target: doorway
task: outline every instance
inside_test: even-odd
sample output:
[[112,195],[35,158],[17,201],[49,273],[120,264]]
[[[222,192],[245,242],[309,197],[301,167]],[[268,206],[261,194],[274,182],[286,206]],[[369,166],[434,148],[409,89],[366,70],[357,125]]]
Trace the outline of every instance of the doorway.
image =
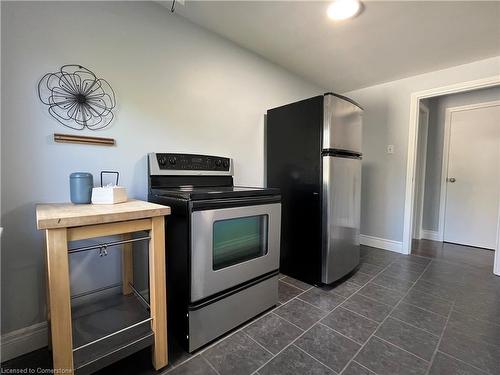
[[[405,213],[403,251],[410,253],[413,239],[426,239],[437,241],[436,246],[445,241],[470,246],[474,246],[496,250],[499,244],[500,207],[500,79],[496,78],[488,81],[467,83],[457,88],[441,88],[412,95],[412,105],[410,137],[408,156],[407,195]],[[490,253],[492,257],[496,255],[495,266],[495,273],[500,275],[500,254]],[[460,181],[449,173],[461,175]],[[427,138],[423,135],[426,125],[428,129]],[[451,249],[458,249],[458,246],[447,246]],[[436,121],[440,123],[436,130]]]
[[426,165],[427,155],[427,144],[428,134],[429,114],[430,116],[429,108],[421,100],[419,107],[418,136],[417,144],[419,145],[417,154],[416,167],[416,178],[415,195],[414,214],[413,237],[415,239],[421,239],[423,236],[423,230],[422,226],[423,222],[424,202],[425,182]]

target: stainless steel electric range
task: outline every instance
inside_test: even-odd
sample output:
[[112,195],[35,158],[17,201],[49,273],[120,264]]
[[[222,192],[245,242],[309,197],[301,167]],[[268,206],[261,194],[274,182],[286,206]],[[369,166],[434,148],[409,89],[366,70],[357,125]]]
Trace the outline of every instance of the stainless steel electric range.
[[150,153],[149,158],[149,201],[170,206],[172,211],[166,222],[169,331],[174,333],[188,351],[192,352],[277,304],[278,298],[278,282],[281,222],[281,197],[278,189],[233,186],[233,164],[230,158],[201,155],[162,153]]

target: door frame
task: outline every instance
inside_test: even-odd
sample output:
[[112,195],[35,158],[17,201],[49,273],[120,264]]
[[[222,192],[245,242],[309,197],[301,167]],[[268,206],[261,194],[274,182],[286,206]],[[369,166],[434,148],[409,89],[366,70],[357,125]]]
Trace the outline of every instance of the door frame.
[[[498,276],[500,276],[500,214],[499,214],[497,226],[497,239],[495,252],[494,261],[493,273]],[[499,203],[499,207],[498,208],[500,213],[500,201]]]
[[[410,99],[409,131],[408,135],[407,160],[405,192],[405,201],[403,225],[403,235],[402,254],[411,254],[413,218],[414,212],[415,181],[417,146],[417,137],[419,110],[419,104],[421,99],[450,94],[471,91],[478,89],[497,86],[500,85],[500,75],[492,77],[450,85],[412,93]],[[497,243],[495,255],[495,273],[500,275],[500,239]]]
[[[426,121],[426,127],[424,135],[424,140],[422,144],[418,145],[417,154],[417,159],[420,152],[424,154],[422,159],[423,161],[421,168],[423,172],[421,180],[419,180],[417,175],[417,184],[415,194],[415,200],[420,196],[420,200],[415,204],[419,206],[417,222],[419,223],[418,227],[414,226],[413,231],[413,237],[411,238],[421,239],[423,230],[422,226],[423,222],[424,195],[425,191],[426,170],[427,154],[427,146],[429,125],[429,121],[430,111],[428,107],[420,101],[419,104],[419,115],[421,110],[425,113]],[[420,130],[420,120],[419,125],[417,131],[417,140]],[[415,173],[419,173],[417,169]],[[416,193],[420,192],[420,194]]]
[[[445,120],[444,135],[442,153],[442,163],[440,180],[441,184],[440,189],[440,197],[438,227],[438,241],[444,241],[444,233],[446,209],[447,179],[449,162],[449,158],[452,114],[455,112],[491,107],[500,105],[500,100],[486,102],[473,104],[447,108],[445,114]],[[497,248],[498,250],[498,243]]]

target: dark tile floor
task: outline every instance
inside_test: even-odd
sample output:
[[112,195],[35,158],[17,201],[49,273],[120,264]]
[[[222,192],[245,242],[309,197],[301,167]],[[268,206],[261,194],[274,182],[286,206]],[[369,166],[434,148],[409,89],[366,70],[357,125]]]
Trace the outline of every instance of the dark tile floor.
[[[489,251],[427,241],[419,241],[414,244],[414,254],[408,256],[363,246],[360,270],[345,281],[333,287],[317,288],[284,275],[279,278],[279,306],[215,343],[192,356],[177,349],[170,354],[171,363],[164,373],[171,375],[195,374],[244,375],[299,374],[386,375],[426,374],[435,375],[500,374],[500,278],[492,275],[493,253]],[[145,350],[101,371],[100,373],[155,374],[151,369],[149,352]],[[40,350],[3,364],[8,368],[45,367],[51,366],[47,350]]]

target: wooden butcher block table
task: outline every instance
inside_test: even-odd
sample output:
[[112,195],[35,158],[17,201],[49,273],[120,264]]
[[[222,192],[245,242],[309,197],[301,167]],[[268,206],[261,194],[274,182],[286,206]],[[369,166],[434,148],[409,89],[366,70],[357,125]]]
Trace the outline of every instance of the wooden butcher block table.
[[[51,344],[53,355],[53,367],[62,374],[91,373],[145,347],[152,345],[153,365],[157,370],[168,365],[167,344],[167,319],[165,257],[165,229],[164,216],[170,214],[170,207],[137,200],[129,200],[128,202],[110,205],[39,204],[36,208],[37,228],[45,231],[46,245],[48,316],[51,334]],[[96,249],[102,257],[113,247],[122,245],[122,273],[121,294],[108,295],[92,305],[72,306],[71,300],[77,296],[70,296],[69,254]],[[133,286],[132,243],[149,239],[149,301]],[[121,234],[121,240],[69,249],[68,242]],[[131,235],[135,232],[148,233],[140,238]],[[88,293],[82,293],[88,299]],[[99,293],[107,288],[100,288]]]

